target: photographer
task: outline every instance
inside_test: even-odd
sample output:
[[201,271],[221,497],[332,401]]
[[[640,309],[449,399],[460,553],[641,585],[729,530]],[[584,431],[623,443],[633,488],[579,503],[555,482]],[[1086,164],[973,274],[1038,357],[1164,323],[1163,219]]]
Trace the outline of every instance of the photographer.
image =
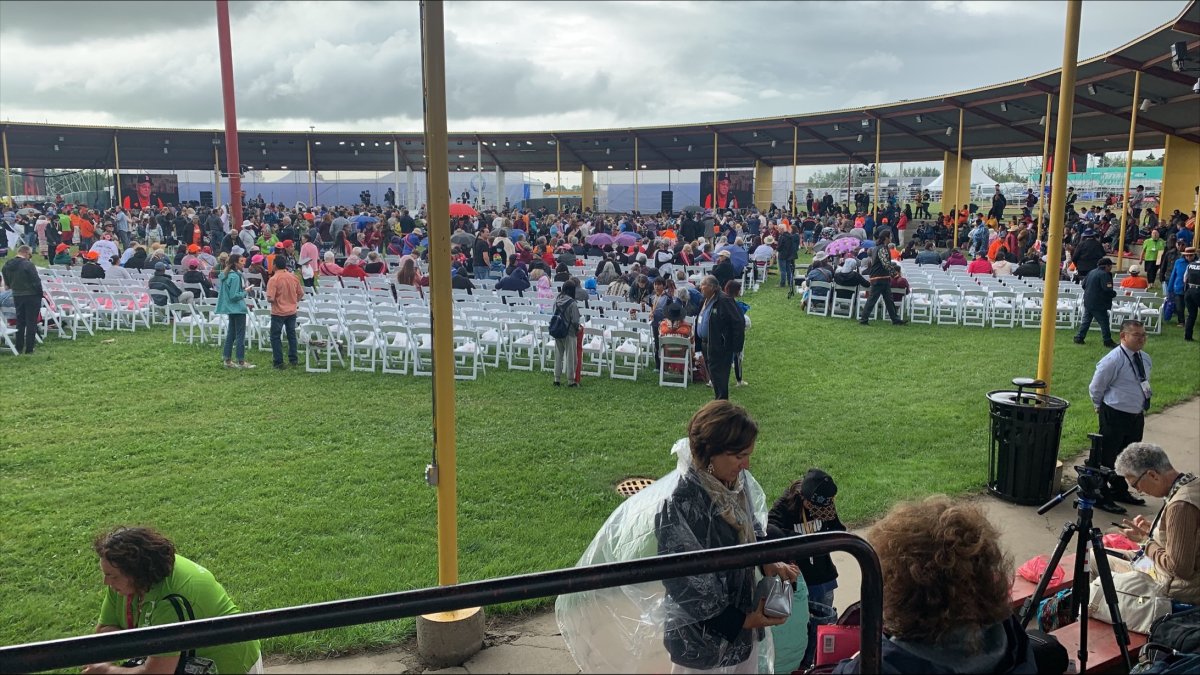
[[1139,543],[1146,559],[1153,563],[1153,574],[1159,585],[1161,594],[1176,603],[1200,604],[1200,483],[1196,475],[1177,471],[1161,447],[1150,443],[1136,442],[1128,445],[1116,458],[1115,469],[1136,490],[1153,497],[1165,499],[1165,503],[1153,523],[1140,516],[1122,522],[1124,534]]

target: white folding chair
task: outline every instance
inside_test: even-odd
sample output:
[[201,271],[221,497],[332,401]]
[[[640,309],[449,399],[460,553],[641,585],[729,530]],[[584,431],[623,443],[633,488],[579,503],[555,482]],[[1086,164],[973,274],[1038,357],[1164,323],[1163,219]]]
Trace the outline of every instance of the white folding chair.
[[834,285],[830,282],[816,281],[812,281],[808,283],[808,288],[804,300],[806,313],[811,315],[828,316],[830,311],[831,305],[830,298],[833,293],[832,289]]
[[382,346],[374,325],[368,321],[356,321],[346,323],[345,333],[347,348],[350,355],[350,370],[358,372],[374,372],[378,354]]
[[415,326],[409,325],[410,339],[410,350],[414,375],[427,376],[432,376],[433,363],[432,358],[432,335],[430,326]]
[[982,327],[986,326],[987,316],[988,292],[982,290],[969,289],[962,291],[961,299],[960,314],[961,325],[966,326]]
[[507,362],[509,370],[518,370],[533,371],[539,349],[538,332],[533,324],[525,322],[509,322],[506,327],[505,334],[507,345]]
[[1010,291],[991,291],[988,298],[987,312],[991,327],[1005,327],[1010,328],[1014,326],[1017,319],[1017,293]]
[[455,375],[455,379],[470,380],[476,380],[481,370],[480,347],[478,340],[478,335],[475,330],[455,329],[452,334]]
[[[858,292],[861,287],[855,286],[847,286],[834,283],[833,288],[833,296],[831,300],[830,316],[834,318],[843,318],[850,319],[857,318],[856,315],[858,307],[857,302]],[[839,296],[839,292],[844,297]]]
[[407,326],[398,323],[380,323],[379,328],[379,333],[384,343],[380,351],[381,363],[381,372],[388,374],[394,374],[407,375],[411,349],[411,338]]
[[611,349],[609,356],[610,378],[615,379],[637,380],[639,366],[642,361],[642,337],[638,330],[614,329],[609,332],[608,343]]
[[[339,365],[345,365],[333,335],[327,326],[316,323],[310,323],[297,327],[298,340],[303,343],[305,351],[305,366],[306,372],[331,372],[333,359],[337,359]],[[324,366],[320,365],[322,354],[324,355]]]
[[692,344],[690,339],[679,336],[668,335],[659,337],[659,386],[686,388],[690,380],[692,365]]
[[607,357],[609,353],[608,344],[604,329],[583,327],[583,350],[582,361],[580,365],[581,375],[602,376]]

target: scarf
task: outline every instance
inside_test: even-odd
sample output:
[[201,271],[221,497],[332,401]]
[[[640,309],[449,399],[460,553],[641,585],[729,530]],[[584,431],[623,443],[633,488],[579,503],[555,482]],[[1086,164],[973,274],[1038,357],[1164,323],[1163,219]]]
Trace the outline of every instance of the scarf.
[[711,473],[703,469],[694,469],[701,486],[712,500],[715,512],[738,532],[738,543],[742,544],[756,542],[753,519],[748,510],[749,499],[745,486],[743,474],[739,472],[733,488],[729,488]]

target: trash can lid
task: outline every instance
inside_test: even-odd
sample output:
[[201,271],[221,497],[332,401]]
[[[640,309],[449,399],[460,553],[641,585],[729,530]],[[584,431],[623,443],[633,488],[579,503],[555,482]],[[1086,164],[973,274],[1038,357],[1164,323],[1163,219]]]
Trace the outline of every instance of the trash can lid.
[[1033,406],[1045,408],[1068,408],[1070,403],[1064,399],[1048,395],[1039,394],[1028,391],[1021,392],[1008,390],[996,390],[985,394],[991,402],[1013,406]]

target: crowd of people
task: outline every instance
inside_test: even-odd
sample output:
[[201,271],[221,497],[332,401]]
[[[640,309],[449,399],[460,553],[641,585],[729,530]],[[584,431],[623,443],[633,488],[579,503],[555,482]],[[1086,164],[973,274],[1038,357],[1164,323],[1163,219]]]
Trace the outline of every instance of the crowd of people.
[[[645,585],[563,596],[556,605],[557,619],[576,661],[588,673],[613,667],[614,652],[653,672],[762,673],[770,663],[775,672],[794,672],[812,664],[811,615],[833,608],[838,570],[828,555],[665,580],[658,590]],[[1045,632],[1032,639],[1012,611],[1013,562],[1002,546],[1000,534],[978,504],[937,496],[896,505],[864,535],[879,556],[883,574],[883,673],[1063,673],[1069,665],[1067,651]],[[687,437],[676,442],[677,468],[618,507],[599,531],[578,563],[586,565],[632,559],[645,555],[649,545],[660,555],[726,547],[763,540],[842,530],[836,503],[854,496],[840,494],[832,477],[816,467],[808,470],[767,509],[765,495],[750,471],[759,426],[743,408],[724,400],[705,404],[689,421]],[[1134,441],[1117,456],[1115,469],[1129,481],[1129,488],[1166,501],[1153,524],[1140,517],[1124,521],[1122,530],[1141,544],[1140,555],[1151,561],[1157,594],[1172,600],[1174,611],[1187,611],[1200,600],[1200,486],[1194,474],[1177,471],[1159,446]],[[791,617],[767,612],[767,598],[757,591],[758,579],[773,576],[796,587],[796,596],[810,602],[794,603]],[[859,656],[840,662],[833,672],[860,673]],[[614,616],[632,617],[619,628],[595,625]],[[774,643],[774,662],[765,661],[759,649]],[[669,663],[660,662],[652,641],[664,648]],[[799,650],[789,650],[796,631],[802,635]]]

